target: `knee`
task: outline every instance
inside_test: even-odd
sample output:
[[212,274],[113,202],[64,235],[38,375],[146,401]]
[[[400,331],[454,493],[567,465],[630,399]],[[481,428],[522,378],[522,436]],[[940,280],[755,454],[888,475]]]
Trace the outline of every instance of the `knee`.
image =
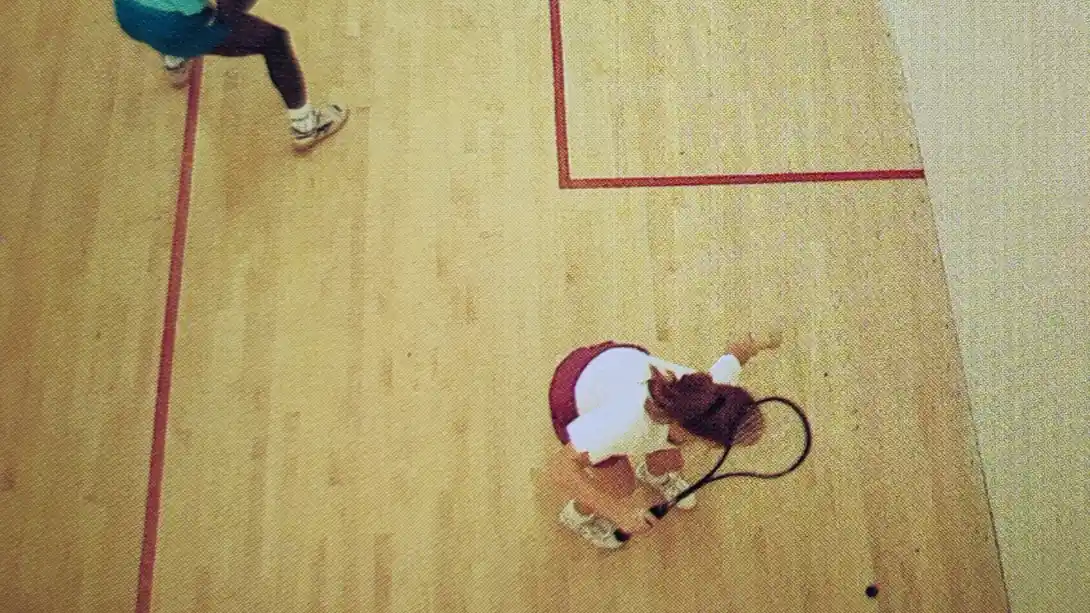
[[613,497],[628,497],[637,490],[637,484],[634,471],[627,458],[616,458],[601,464],[595,471],[595,475],[599,488],[605,491]]
[[654,474],[661,474],[665,472],[673,472],[680,471],[684,466],[684,459],[679,449],[668,449],[654,452],[647,456],[647,461],[648,467]]
[[285,51],[290,49],[291,42],[289,32],[280,26],[272,25],[266,41],[270,48],[279,51]]
[[248,15],[242,16],[246,23],[244,28],[248,33],[247,39],[254,42],[264,55],[277,54],[283,53],[290,45],[290,36],[288,31],[282,27]]
[[610,489],[615,496],[620,497],[627,497],[632,495],[637,489],[637,482],[635,478],[634,472],[630,471],[628,474],[618,475],[613,478],[610,483]]

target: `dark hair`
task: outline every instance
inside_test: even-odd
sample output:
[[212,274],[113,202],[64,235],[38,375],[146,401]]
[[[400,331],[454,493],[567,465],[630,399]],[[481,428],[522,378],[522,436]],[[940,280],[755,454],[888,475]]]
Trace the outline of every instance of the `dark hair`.
[[708,373],[687,374],[675,380],[653,370],[648,386],[651,397],[657,406],[673,421],[692,434],[719,445],[747,445],[756,442],[763,429],[763,420],[751,394],[741,387],[715,383]]

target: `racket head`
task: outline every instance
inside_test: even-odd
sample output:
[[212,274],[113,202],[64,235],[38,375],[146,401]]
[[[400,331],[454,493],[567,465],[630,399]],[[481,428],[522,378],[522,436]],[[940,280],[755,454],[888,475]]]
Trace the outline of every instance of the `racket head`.
[[770,479],[783,476],[797,469],[808,458],[812,445],[812,430],[807,416],[797,404],[785,398],[772,396],[757,400],[754,405],[761,413],[762,428],[759,438],[747,444],[735,444],[727,449],[713,471],[706,475],[704,481],[708,483],[730,477],[746,477]]
[[[762,413],[764,427],[760,437],[751,444],[718,446],[701,438],[703,450],[696,452],[706,457],[718,451],[718,459],[703,476],[673,499],[652,507],[649,511],[660,519],[666,515],[676,502],[710,483],[732,477],[743,477],[763,479],[774,479],[793,472],[806,460],[812,447],[812,429],[805,412],[795,403],[785,398],[773,396],[757,400],[754,404]],[[756,470],[732,467],[754,461],[766,464]],[[613,534],[621,543],[629,540],[631,536],[618,529]],[[783,409],[775,411],[764,410],[769,405],[779,405]],[[785,467],[785,457],[790,460]]]

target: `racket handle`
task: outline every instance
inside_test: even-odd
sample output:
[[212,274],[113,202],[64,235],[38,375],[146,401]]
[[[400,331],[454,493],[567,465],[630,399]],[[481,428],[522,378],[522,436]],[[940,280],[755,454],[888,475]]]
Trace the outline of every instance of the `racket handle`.
[[[668,503],[663,503],[650,508],[649,512],[657,518],[662,519],[668,512],[670,508]],[[629,534],[617,528],[614,533],[615,538],[619,541],[624,542],[628,541],[632,537]]]

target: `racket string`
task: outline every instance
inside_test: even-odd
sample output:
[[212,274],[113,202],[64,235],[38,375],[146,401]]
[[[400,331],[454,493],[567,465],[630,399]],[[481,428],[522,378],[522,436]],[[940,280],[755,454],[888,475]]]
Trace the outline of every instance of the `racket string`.
[[[800,407],[792,401],[779,397],[767,397],[755,402],[752,407],[756,407],[769,402],[777,402],[788,406],[796,415],[799,419],[803,428],[804,440],[803,450],[792,464],[787,468],[776,472],[740,471],[732,471],[720,474],[716,474],[719,469],[727,463],[728,457],[733,448],[730,444],[724,447],[720,457],[715,466],[684,492],[674,500],[668,502],[671,507],[679,500],[692,493],[709,483],[729,478],[751,478],[768,480],[782,477],[796,470],[807,458],[810,452],[812,444],[812,432],[810,423],[806,415]],[[707,457],[715,448],[710,445],[706,445],[702,456]],[[737,423],[731,433],[738,427]]]

